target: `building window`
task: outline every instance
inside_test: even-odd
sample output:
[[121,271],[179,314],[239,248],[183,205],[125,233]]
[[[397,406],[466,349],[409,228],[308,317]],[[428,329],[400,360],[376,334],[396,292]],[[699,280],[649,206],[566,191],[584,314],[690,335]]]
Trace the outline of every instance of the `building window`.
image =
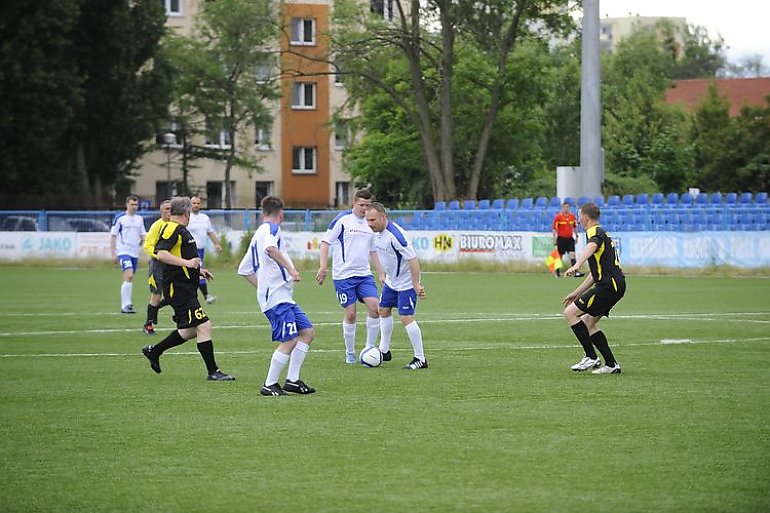
[[292,85],[292,109],[315,109],[316,93],[316,84],[313,82],[294,82]]
[[273,67],[271,63],[267,62],[263,62],[256,66],[255,76],[258,83],[265,83],[270,82],[273,78]]
[[274,182],[270,181],[256,181],[255,184],[255,200],[256,208],[260,208],[262,199],[273,194]]
[[291,23],[291,45],[315,45],[315,19],[301,18],[292,18]]
[[334,135],[334,148],[337,150],[342,150],[347,148],[349,140],[349,127],[347,121],[343,120],[336,122],[335,126]]
[[164,0],[165,10],[167,16],[182,16],[182,0]]
[[172,181],[171,182],[165,181],[156,181],[156,204],[160,204],[161,201],[172,198],[177,195],[176,182]]
[[334,77],[334,84],[338,86],[344,86],[343,77],[343,73],[340,64],[335,60],[331,65],[331,71]]
[[[206,183],[206,199],[207,203],[206,208],[211,209],[220,209],[225,207],[225,182],[221,181],[210,181]],[[231,205],[235,208],[235,182],[230,180],[230,191]]]
[[389,21],[393,21],[393,0],[370,0],[370,12],[371,12],[380,16],[384,19]]
[[347,206],[350,202],[349,192],[350,188],[350,182],[335,182],[335,195],[334,206],[338,208],[345,206]]
[[161,147],[166,148],[165,133],[173,133],[175,136],[175,141],[168,147],[176,149],[182,148],[185,137],[185,131],[180,119],[175,117],[170,120],[164,133],[156,134],[156,144]]
[[255,127],[255,146],[258,151],[270,151],[272,148],[271,140],[272,136],[270,128],[259,127]]
[[292,153],[292,173],[297,174],[317,174],[316,161],[316,147],[294,147]]
[[229,132],[222,128],[222,122],[207,117],[206,122],[206,147],[225,149],[229,149],[232,143]]

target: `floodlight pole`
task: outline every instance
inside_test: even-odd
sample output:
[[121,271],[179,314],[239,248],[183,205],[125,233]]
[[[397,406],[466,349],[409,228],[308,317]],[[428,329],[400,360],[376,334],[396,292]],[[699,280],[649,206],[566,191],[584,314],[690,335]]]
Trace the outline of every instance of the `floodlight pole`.
[[582,195],[591,198],[601,195],[601,185],[604,178],[604,162],[601,145],[601,109],[600,86],[600,41],[599,0],[583,0],[582,39],[581,107],[580,136],[580,171],[582,186]]

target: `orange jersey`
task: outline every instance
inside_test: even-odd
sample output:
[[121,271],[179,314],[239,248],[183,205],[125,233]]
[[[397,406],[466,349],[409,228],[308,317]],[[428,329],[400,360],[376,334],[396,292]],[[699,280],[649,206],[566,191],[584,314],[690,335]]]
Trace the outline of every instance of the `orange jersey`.
[[557,233],[557,237],[566,238],[573,238],[577,227],[577,223],[574,214],[570,213],[566,215],[562,212],[556,213],[553,223],[553,228]]

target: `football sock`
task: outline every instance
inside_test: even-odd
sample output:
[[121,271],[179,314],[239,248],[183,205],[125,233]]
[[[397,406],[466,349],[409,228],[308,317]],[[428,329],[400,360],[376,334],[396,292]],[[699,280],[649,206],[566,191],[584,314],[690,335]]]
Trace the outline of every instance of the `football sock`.
[[597,355],[592,344],[588,329],[582,320],[570,327],[583,348],[586,356],[593,359],[597,359]]
[[152,323],[153,324],[157,324],[159,306],[155,306],[151,304],[148,304],[147,309],[147,319],[146,323],[148,324]]
[[576,263],[576,259],[572,258],[570,260],[572,266],[574,266]]
[[215,360],[213,348],[213,342],[210,340],[202,342],[198,342],[197,345],[198,350],[202,357],[205,363],[208,373],[211,374],[217,371],[218,367]]
[[300,341],[291,352],[287,374],[287,379],[294,381],[298,381],[300,374],[300,370],[309,349],[308,344]]
[[122,308],[132,304],[132,282],[128,282],[124,281],[121,287],[121,298]]
[[393,317],[392,315],[387,317],[380,317],[380,339],[379,348],[383,353],[389,351],[391,339],[392,336],[394,323]]
[[605,365],[612,367],[616,365],[617,363],[611,350],[608,344],[606,337],[602,331],[599,331],[591,335],[591,341],[596,347],[603,356],[605,361]]
[[406,331],[414,351],[414,356],[422,361],[425,361],[425,357],[423,347],[422,337],[421,330],[416,320],[413,322],[405,326]]
[[174,330],[174,331],[161,341],[157,344],[153,346],[152,352],[159,356],[164,352],[169,349],[180,345],[184,343],[185,339],[180,335],[178,330]]
[[372,346],[376,346],[377,338],[380,333],[380,319],[367,316],[366,324],[367,328],[366,347]]
[[266,387],[277,383],[281,373],[286,364],[289,360],[291,356],[281,353],[277,348],[272,355],[267,376],[265,382]]
[[356,324],[348,324],[347,322],[343,321],[342,325],[343,329],[343,335],[347,353],[355,353],[355,346]]
[[199,287],[204,297],[207,297],[209,295],[208,290],[207,283],[206,281],[202,281],[199,283]]

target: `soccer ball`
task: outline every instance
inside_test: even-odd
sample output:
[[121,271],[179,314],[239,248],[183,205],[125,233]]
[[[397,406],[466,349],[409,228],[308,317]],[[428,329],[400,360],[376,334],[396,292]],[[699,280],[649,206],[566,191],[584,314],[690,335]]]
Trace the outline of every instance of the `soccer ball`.
[[377,347],[373,346],[369,346],[364,348],[361,352],[359,356],[360,361],[363,366],[371,368],[379,366],[382,362],[382,353]]

